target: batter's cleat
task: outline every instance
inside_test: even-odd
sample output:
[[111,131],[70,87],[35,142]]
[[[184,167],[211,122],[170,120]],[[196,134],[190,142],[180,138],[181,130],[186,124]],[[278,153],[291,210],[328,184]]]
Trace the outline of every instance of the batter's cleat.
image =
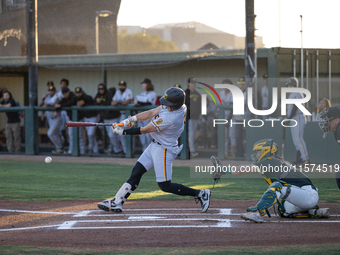
[[114,198],[112,199],[105,200],[97,204],[98,208],[105,211],[110,211],[117,213],[121,213],[122,211],[122,204],[118,204],[118,205],[114,203]]
[[210,200],[211,192],[209,189],[204,189],[206,190],[201,190],[197,197],[198,200],[200,201],[202,209],[202,213],[205,213],[208,209],[210,204]]
[[330,216],[329,213],[329,208],[321,208],[317,210],[316,213],[316,217],[323,218],[328,218]]
[[247,213],[245,213],[240,215],[242,219],[247,220],[254,221],[256,223],[262,223],[264,222],[263,217],[260,216],[258,212],[253,213],[249,212]]

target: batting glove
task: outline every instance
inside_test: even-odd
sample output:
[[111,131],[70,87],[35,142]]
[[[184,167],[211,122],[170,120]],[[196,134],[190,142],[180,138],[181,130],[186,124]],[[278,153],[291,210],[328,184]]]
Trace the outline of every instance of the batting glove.
[[124,125],[124,127],[130,126],[129,125],[130,123],[135,122],[137,121],[137,117],[135,116],[131,116],[133,117],[129,116],[128,118],[120,122]]
[[122,135],[124,130],[123,128],[119,127],[117,123],[114,123],[111,128],[112,128],[113,132],[117,134]]

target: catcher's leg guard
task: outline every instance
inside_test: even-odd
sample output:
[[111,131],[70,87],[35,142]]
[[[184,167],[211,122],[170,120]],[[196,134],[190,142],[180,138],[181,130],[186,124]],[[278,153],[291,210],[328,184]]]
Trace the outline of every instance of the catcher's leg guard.
[[[271,184],[268,189],[263,195],[261,199],[257,204],[256,206],[251,207],[247,208],[247,211],[252,212],[256,211],[257,209],[260,213],[262,217],[264,215],[267,213],[270,218],[270,214],[268,213],[268,209],[278,202],[278,198],[279,199],[281,195],[281,191],[284,186],[288,186],[287,184],[283,182],[276,181]],[[290,188],[288,187],[289,189],[287,189],[286,193],[284,196],[286,199],[290,192],[289,192]]]
[[124,183],[117,193],[116,193],[114,202],[116,203],[114,204],[120,204],[125,201],[132,192],[131,187],[132,186],[128,183]]

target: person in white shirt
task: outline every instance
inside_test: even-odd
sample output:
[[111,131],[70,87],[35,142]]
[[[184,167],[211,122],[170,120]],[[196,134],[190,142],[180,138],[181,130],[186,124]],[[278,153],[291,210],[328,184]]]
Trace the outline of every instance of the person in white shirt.
[[[294,119],[296,124],[294,127],[290,127],[292,136],[292,139],[297,151],[297,159],[294,163],[294,165],[302,165],[310,163],[307,149],[305,141],[303,137],[304,133],[304,129],[307,122],[307,119],[303,112],[294,104],[287,104],[287,111],[288,119]],[[292,77],[287,79],[286,83],[286,87],[298,87],[298,81],[296,77]],[[288,99],[299,99],[303,98],[302,93],[294,92],[289,95]]]
[[[118,91],[116,91],[116,92],[112,99],[111,105],[114,106],[127,106],[132,103],[133,98],[133,94],[131,90],[129,89],[127,89],[127,83],[123,80],[121,80],[118,85],[119,87]],[[119,136],[118,138],[116,134],[115,133],[116,136],[120,141],[123,148],[123,152],[126,153],[126,140],[124,136]],[[121,113],[119,120],[120,121],[124,120],[126,117],[125,110],[122,110]]]
[[[54,145],[56,149],[51,152],[53,153],[64,153],[64,151],[59,135],[60,126],[62,123],[61,117],[59,112],[55,111],[46,111],[46,115],[49,127],[48,133],[47,134],[49,138]],[[52,84],[48,89],[48,94],[45,94],[44,98],[40,104],[40,106],[45,107],[55,106],[59,101],[58,97],[57,96],[56,89]]]
[[[264,84],[261,90],[262,104],[262,110],[266,110],[269,109],[269,105],[268,88],[268,74],[264,74],[263,77],[263,82]],[[263,120],[264,120],[268,119],[268,115],[263,115]]]
[[[145,78],[143,82],[141,83],[143,87],[143,92],[134,99],[134,106],[156,105],[157,95],[154,91],[154,86],[149,78]],[[140,136],[139,134],[140,143],[141,141],[143,152],[151,142],[151,138],[150,134],[141,134]],[[146,126],[150,121],[151,120],[147,120],[143,121],[139,121],[137,126],[141,127]]]
[[[231,110],[225,110],[225,119],[228,120],[228,124],[226,125],[225,134],[225,158],[233,158],[235,157],[236,149],[236,138],[235,125],[230,126],[230,120],[232,119],[233,111]],[[233,103],[233,98],[232,94],[229,89],[223,89],[219,94],[221,99],[223,103],[223,105],[232,105]],[[221,83],[226,84],[233,84],[231,80],[227,79],[226,79]],[[230,152],[229,149],[229,144],[230,146]]]

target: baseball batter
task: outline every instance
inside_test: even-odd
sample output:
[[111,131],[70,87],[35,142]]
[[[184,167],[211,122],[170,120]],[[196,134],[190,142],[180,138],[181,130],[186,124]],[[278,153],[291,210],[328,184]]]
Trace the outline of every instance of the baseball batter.
[[[306,144],[303,137],[304,133],[304,129],[307,121],[306,117],[301,110],[297,108],[296,104],[287,104],[287,111],[288,119],[293,119],[296,121],[297,125],[293,127],[290,127],[292,136],[292,139],[298,153],[301,158],[297,158],[297,161],[294,162],[295,165],[301,165],[310,163],[307,149]],[[298,87],[298,81],[295,77],[287,78],[286,85],[288,87]],[[294,92],[289,95],[288,99],[303,99],[302,93]]]
[[152,142],[143,153],[140,157],[132,170],[131,176],[122,186],[116,194],[115,198],[98,203],[99,208],[106,211],[122,212],[122,206],[124,202],[137,187],[143,175],[147,172],[154,168],[158,185],[162,191],[184,196],[192,196],[197,198],[201,202],[202,212],[207,212],[210,202],[210,190],[198,190],[190,188],[178,183],[172,183],[172,163],[182,149],[183,145],[178,146],[178,139],[184,129],[184,124],[186,113],[186,107],[184,104],[185,98],[185,94],[182,89],[173,87],[168,89],[160,100],[161,106],[138,114],[122,121],[125,127],[131,122],[151,119],[150,123],[146,126],[142,127],[126,129],[114,125],[113,131],[120,135],[136,135],[150,133],[152,138]]
[[[248,213],[241,214],[241,218],[259,223],[264,222],[263,217],[266,213],[270,217],[268,209],[278,203],[278,212],[280,217],[287,217],[291,218],[298,217],[314,217],[316,218],[329,217],[329,208],[318,209],[317,204],[319,199],[318,190],[307,176],[303,173],[299,171],[291,164],[278,156],[278,145],[271,139],[265,139],[259,141],[254,144],[253,149],[257,154],[252,155],[253,164],[248,166],[237,166],[232,172],[230,167],[224,172],[237,175],[244,174],[250,174],[256,172],[260,172],[270,186],[264,194],[259,202],[254,206],[247,208]],[[216,168],[223,169],[222,165],[216,157],[212,156],[211,158]]]
[[[337,143],[340,145],[340,107],[332,107],[324,109],[321,113],[320,116],[321,121],[319,122],[319,126],[323,132],[324,133],[323,137],[325,138],[326,137],[328,132],[332,131],[334,133],[334,137]],[[340,189],[340,172],[336,172],[336,182],[339,189]]]

